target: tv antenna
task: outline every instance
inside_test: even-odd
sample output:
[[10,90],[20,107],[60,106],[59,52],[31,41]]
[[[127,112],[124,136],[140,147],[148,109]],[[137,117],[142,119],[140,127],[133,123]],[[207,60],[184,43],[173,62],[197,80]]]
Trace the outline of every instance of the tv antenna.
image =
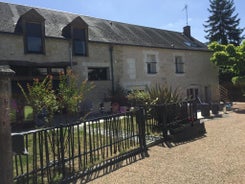
[[182,11],[185,11],[186,17],[186,25],[188,25],[188,5],[186,3]]

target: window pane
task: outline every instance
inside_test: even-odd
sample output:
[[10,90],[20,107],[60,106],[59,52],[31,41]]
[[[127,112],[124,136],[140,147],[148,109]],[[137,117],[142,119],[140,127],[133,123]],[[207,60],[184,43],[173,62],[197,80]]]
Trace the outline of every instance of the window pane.
[[150,74],[155,74],[157,73],[157,69],[156,66],[157,68],[156,55],[154,54],[147,54],[147,73]]
[[73,43],[74,54],[83,55],[85,55],[86,51],[85,46],[85,42],[80,40],[74,40]]
[[48,73],[48,72],[47,68],[37,68],[38,75],[42,75],[46,76]]
[[196,88],[191,88],[187,89],[187,95],[188,99],[196,99],[198,96],[198,89]]
[[43,37],[42,32],[42,25],[38,23],[26,23],[26,51],[29,52],[37,52],[39,53],[43,51],[43,47],[42,38]]
[[152,54],[147,54],[147,62],[156,62],[156,55]]
[[184,73],[184,64],[182,60],[182,57],[180,56],[176,56],[178,57],[175,57],[176,73]]
[[40,37],[27,37],[27,51],[32,52],[42,52],[42,41]]
[[65,73],[64,68],[51,68],[51,74],[54,75],[58,75],[62,73],[64,74]]
[[88,80],[109,80],[108,74],[110,73],[108,71],[110,70],[107,68],[88,68]]
[[73,51],[75,55],[81,55],[85,56],[86,54],[86,43],[85,30],[81,29],[73,29]]
[[29,36],[34,36],[41,37],[42,33],[41,24],[35,23],[27,23],[26,26],[26,34]]
[[81,29],[73,29],[73,39],[78,39],[84,41],[85,41],[85,30]]
[[151,74],[157,73],[156,72],[156,63],[155,62],[153,63],[147,63],[147,72]]
[[181,63],[177,63],[176,66],[176,73],[184,73],[183,68],[183,64]]

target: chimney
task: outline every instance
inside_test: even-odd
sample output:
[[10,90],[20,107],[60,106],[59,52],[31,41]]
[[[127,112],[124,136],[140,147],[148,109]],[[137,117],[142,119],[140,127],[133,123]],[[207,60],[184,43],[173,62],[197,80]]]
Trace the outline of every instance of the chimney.
[[183,30],[184,35],[190,38],[191,36],[191,30],[190,25],[189,27],[188,25],[184,27]]

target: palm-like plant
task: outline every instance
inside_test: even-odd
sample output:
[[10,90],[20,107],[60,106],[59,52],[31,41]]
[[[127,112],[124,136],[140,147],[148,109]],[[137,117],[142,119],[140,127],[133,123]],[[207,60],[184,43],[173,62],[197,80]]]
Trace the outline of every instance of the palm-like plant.
[[148,90],[150,97],[151,101],[155,102],[155,104],[163,104],[174,103],[178,103],[182,101],[181,94],[179,90],[179,89],[175,88],[177,89],[173,90],[172,87],[163,86],[163,85],[156,84],[155,87],[149,88]]

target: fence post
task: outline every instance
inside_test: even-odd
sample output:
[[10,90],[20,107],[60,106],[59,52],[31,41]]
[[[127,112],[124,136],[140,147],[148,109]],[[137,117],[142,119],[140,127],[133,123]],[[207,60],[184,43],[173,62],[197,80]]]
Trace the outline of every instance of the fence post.
[[61,143],[60,148],[61,148],[60,150],[58,149],[60,152],[61,156],[61,160],[62,174],[62,178],[63,180],[66,176],[65,167],[65,152],[64,148],[65,150],[64,143],[65,145],[64,140],[64,135],[63,128],[62,126],[58,129],[60,129],[60,145]]
[[161,105],[160,104],[159,111],[161,116],[162,130],[164,141],[168,141],[169,140],[168,133],[168,125],[166,124],[170,123],[170,113],[168,112],[171,112],[171,108],[170,110],[171,106],[169,104],[168,106],[165,104]]
[[146,145],[146,141],[145,124],[145,112],[143,108],[142,108],[136,112],[136,120],[138,125],[139,131],[139,139],[140,147],[142,151],[141,154],[143,158],[146,157],[150,156],[149,155],[147,151],[148,150]]
[[1,153],[0,160],[0,179],[2,184],[8,184],[13,183],[13,178],[12,157],[12,151],[11,132],[11,128],[9,115],[10,109],[9,111],[10,105],[11,97],[11,84],[10,79],[14,72],[6,66],[0,66],[0,155]]

